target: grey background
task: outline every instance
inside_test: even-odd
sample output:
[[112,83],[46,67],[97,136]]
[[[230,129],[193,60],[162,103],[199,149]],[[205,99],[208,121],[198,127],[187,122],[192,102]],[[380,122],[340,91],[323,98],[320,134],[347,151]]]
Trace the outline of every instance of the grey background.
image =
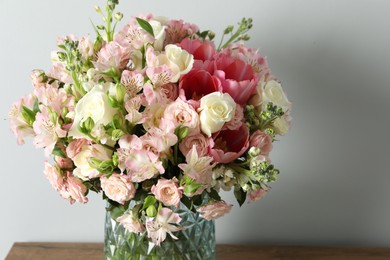
[[[119,8],[127,19],[132,15],[150,12],[172,18],[181,18],[197,24],[203,29],[212,29],[218,34],[229,24],[234,24],[243,17],[252,17],[254,22],[249,45],[268,57],[271,68],[281,81],[289,98],[293,103],[293,126],[290,132],[276,143],[271,158],[281,171],[280,180],[274,184],[271,192],[259,203],[245,205],[240,209],[229,193],[224,197],[235,204],[231,214],[217,221],[217,243],[247,243],[305,245],[390,246],[390,195],[389,182],[390,140],[389,136],[390,70],[390,1],[324,1],[312,0],[282,1],[278,0],[170,1],[122,1]],[[92,195],[88,204],[71,206],[57,195],[42,173],[44,159],[43,150],[34,148],[30,139],[22,148],[18,146],[8,127],[7,114],[12,103],[31,91],[30,73],[33,68],[50,69],[50,51],[55,49],[56,37],[72,33],[79,36],[93,32],[89,19],[99,22],[92,6],[106,1],[90,0],[58,0],[20,1],[0,0],[0,82],[1,86],[0,119],[1,154],[0,159],[0,258],[4,257],[14,241],[103,241],[104,204],[99,195]]]

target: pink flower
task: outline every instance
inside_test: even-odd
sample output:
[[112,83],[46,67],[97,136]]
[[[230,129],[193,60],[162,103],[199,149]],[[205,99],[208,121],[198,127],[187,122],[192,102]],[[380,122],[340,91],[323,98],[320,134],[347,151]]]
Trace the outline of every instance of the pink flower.
[[199,31],[199,29],[196,25],[192,24],[186,23],[182,20],[169,20],[167,24],[167,26],[165,30],[166,34],[166,39],[165,37],[164,45],[171,44],[175,44],[192,35]]
[[166,238],[167,233],[174,239],[179,239],[171,233],[184,229],[176,226],[180,223],[181,219],[178,213],[174,213],[171,209],[167,208],[161,208],[158,213],[155,219],[151,218],[147,218],[146,227],[148,235],[148,238],[151,238],[153,243],[155,243],[158,247]]
[[45,72],[40,70],[33,70],[31,74],[31,77],[32,83],[35,89],[40,88],[42,88],[46,86],[45,76]]
[[22,115],[21,113],[23,106],[24,106],[32,110],[34,105],[35,100],[36,100],[34,96],[30,94],[24,97],[18,101],[13,104],[9,112],[10,128],[11,130],[17,138],[17,143],[20,145],[25,143],[24,138],[28,136],[33,136],[36,134],[35,133],[31,125],[26,120]]
[[183,90],[186,98],[190,104],[197,108],[199,107],[199,100],[204,96],[213,92],[222,92],[222,88],[220,80],[216,76],[212,76],[208,71],[202,70],[192,69],[189,73],[184,75],[181,79],[179,85],[180,90]]
[[80,179],[76,177],[73,177],[70,172],[68,172],[66,182],[65,184],[66,188],[67,193],[68,191],[70,201],[72,205],[75,201],[76,201],[80,203],[87,203],[88,201],[87,197],[85,196],[88,189],[86,187]]
[[100,50],[98,54],[97,53],[98,58],[96,62],[93,62],[95,66],[99,71],[104,72],[105,72],[113,68],[121,70],[125,68],[129,61],[130,57],[130,55],[128,51],[117,43],[118,42],[113,41],[108,43]]
[[195,145],[186,155],[186,164],[179,164],[178,167],[183,170],[184,174],[194,179],[197,184],[204,184],[209,185],[212,180],[212,169],[216,164],[212,164],[213,158],[208,156],[199,157],[197,150]]
[[72,159],[76,167],[72,174],[85,181],[89,179],[95,178],[101,175],[99,171],[90,165],[90,159],[93,158],[97,159],[101,161],[110,160],[112,155],[112,151],[99,144],[86,144],[82,146],[80,152],[75,155]]
[[[162,64],[161,66],[155,67],[147,67],[146,69],[146,73],[149,78],[151,81],[154,87],[159,87],[165,84],[170,83],[172,79],[174,76],[173,72],[167,64]],[[149,48],[149,55],[153,55],[152,59],[156,58],[153,52],[151,52],[151,48]]]
[[197,134],[189,135],[186,137],[180,142],[179,147],[180,151],[182,152],[184,156],[187,156],[191,149],[195,146],[197,151],[198,156],[203,156],[207,155],[207,154],[212,142],[212,139],[210,138],[205,137],[204,135],[200,133],[195,133]]
[[177,98],[175,102],[170,103],[166,108],[164,112],[164,119],[173,123],[176,127],[180,125],[189,127],[192,131],[199,129],[199,116],[195,109],[180,98]]
[[[114,41],[118,43],[122,46],[129,50],[134,49],[141,49],[144,45],[145,44],[149,42],[152,43],[155,39],[147,32],[141,28],[135,18],[133,16],[129,23],[124,26],[122,30],[118,32],[115,36]],[[152,17],[153,16],[149,15],[146,17],[139,17],[145,20],[149,21]]]
[[86,139],[73,139],[69,144],[66,149],[66,153],[68,157],[72,159],[82,150],[83,146],[89,143],[90,141]]
[[214,147],[210,150],[210,154],[216,162],[221,163],[228,163],[233,161],[243,154],[247,150],[249,146],[249,132],[248,128],[246,124],[242,124],[240,128],[236,130],[228,130],[230,129],[220,131],[214,138]]
[[137,93],[141,90],[144,84],[144,78],[142,74],[136,71],[134,71],[124,70],[121,75],[121,83],[125,86],[126,90],[126,92],[129,96],[131,98],[135,97]]
[[243,43],[236,43],[231,45],[227,48],[223,49],[223,53],[236,59],[239,59],[251,65],[255,73],[257,73],[259,78],[267,81],[274,78],[271,73],[266,57],[264,57],[255,50],[251,48],[246,47]]
[[247,196],[249,200],[248,203],[250,202],[254,202],[261,199],[267,194],[269,190],[266,188],[267,189],[259,188],[261,189],[253,190],[249,191]]
[[130,232],[135,233],[141,233],[145,231],[145,227],[144,226],[140,220],[136,215],[135,216],[131,210],[128,214],[124,214],[116,219],[116,221],[122,224],[125,228],[127,230]]
[[56,191],[58,191],[62,189],[64,184],[64,180],[63,176],[62,176],[59,168],[54,166],[47,162],[45,162],[45,164],[44,173],[52,186]]
[[224,127],[224,129],[226,128],[232,130],[236,130],[241,127],[241,126],[244,122],[244,113],[243,109],[240,105],[236,105],[235,112],[235,113],[231,121],[227,122]]
[[122,171],[126,168],[127,173],[130,177],[131,181],[136,182],[141,182],[147,179],[150,179],[154,177],[159,174],[163,174],[165,170],[159,157],[154,153],[145,149],[144,148],[145,144],[143,142],[138,136],[134,135],[121,137],[118,143],[120,148],[117,149],[119,160],[119,167]]
[[57,163],[60,168],[64,169],[68,169],[73,168],[73,161],[69,158],[64,158],[59,156],[55,156],[54,159],[56,163]]
[[180,43],[181,48],[182,48],[189,52],[189,53],[193,54],[194,58],[194,59],[204,61],[213,59],[216,53],[215,47],[213,42],[205,40],[206,41],[202,41],[198,39],[191,40],[188,38],[184,38]]
[[101,185],[102,189],[108,198],[119,203],[123,205],[126,201],[128,201],[134,197],[136,192],[134,185],[130,180],[130,179],[127,175],[123,175],[114,173],[108,178],[104,176],[100,177]]
[[46,107],[41,107],[41,112],[36,113],[35,122],[33,123],[33,127],[35,134],[34,141],[34,145],[39,148],[45,147],[45,154],[48,158],[52,152],[58,139],[66,136],[67,132],[61,128],[58,122],[58,117],[54,123]]
[[150,128],[146,134],[141,137],[144,144],[151,147],[157,152],[156,155],[158,155],[161,153],[166,154],[164,153],[169,153],[171,147],[177,143],[178,139],[174,132],[175,130],[175,126],[173,122],[162,119],[160,123],[160,127],[154,127]]
[[271,136],[258,130],[251,134],[249,142],[250,143],[250,147],[256,147],[260,149],[260,154],[266,156],[268,156],[270,152],[272,149],[272,140]]
[[65,88],[60,88],[54,87],[50,85],[48,85],[44,88],[39,88],[34,90],[34,93],[38,99],[40,103],[41,103],[45,106],[50,107],[50,109],[54,111],[58,114],[61,115],[63,108],[67,107],[69,111],[74,109],[74,97],[70,95],[68,95],[64,89]]
[[238,104],[243,105],[247,102],[251,95],[256,91],[256,87],[258,82],[258,76],[254,72],[251,65],[244,62],[244,61],[230,57],[226,55],[220,54],[216,60],[216,70],[213,74],[218,77],[222,84],[223,92],[229,93],[232,97]]
[[161,201],[165,206],[174,206],[178,207],[182,196],[182,190],[179,189],[178,184],[178,180],[175,178],[171,179],[159,179],[157,183],[157,184],[152,186],[151,191],[155,196],[157,200]]
[[218,201],[220,202],[216,202],[205,205],[197,209],[197,211],[201,213],[200,217],[204,218],[207,220],[213,220],[221,217],[230,212],[231,209],[233,205],[229,204],[229,205],[222,201]]
[[92,41],[90,40],[89,36],[83,36],[78,40],[79,44],[78,43],[78,48],[81,54],[83,59],[87,60],[90,57],[94,55],[94,45]]

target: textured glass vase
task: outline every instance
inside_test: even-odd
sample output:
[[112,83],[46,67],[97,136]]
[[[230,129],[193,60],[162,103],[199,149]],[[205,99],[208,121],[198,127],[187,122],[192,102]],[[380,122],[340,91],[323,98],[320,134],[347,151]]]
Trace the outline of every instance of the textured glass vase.
[[106,260],[142,260],[156,259],[169,260],[215,260],[215,226],[214,221],[208,221],[200,217],[198,213],[194,213],[186,208],[183,204],[175,212],[179,213],[182,220],[179,224],[187,229],[173,233],[179,240],[172,239],[168,234],[166,239],[158,247],[147,238],[147,233],[137,234],[129,232],[120,224],[113,220],[109,211],[106,212],[105,233],[105,244],[104,251]]

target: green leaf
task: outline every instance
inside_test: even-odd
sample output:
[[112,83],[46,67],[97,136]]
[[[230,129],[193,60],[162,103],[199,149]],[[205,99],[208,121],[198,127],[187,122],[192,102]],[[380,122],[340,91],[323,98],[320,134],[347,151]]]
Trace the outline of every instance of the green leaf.
[[124,214],[126,210],[125,209],[123,206],[119,206],[117,207],[112,207],[111,211],[111,215],[112,219],[116,220],[116,219]]
[[111,174],[113,172],[114,168],[113,164],[111,160],[108,160],[104,161],[100,163],[98,168],[96,169],[101,173],[107,173]]
[[143,29],[154,37],[154,34],[153,29],[149,22],[143,19],[137,17],[136,19],[141,28]]
[[113,130],[111,134],[112,136],[112,140],[116,141],[118,140],[126,134],[120,129],[116,129],[114,130]]
[[30,109],[23,105],[22,107],[21,114],[22,116],[29,125],[32,125],[35,120],[36,113],[35,113]]
[[206,38],[209,32],[209,30],[205,30],[207,31],[199,32],[197,34],[198,36],[204,39]]
[[39,112],[41,112],[39,108],[39,103],[38,99],[35,99],[34,106],[33,107],[33,111],[35,114]]
[[184,192],[185,194],[189,194],[189,195],[194,193],[196,190],[202,186],[203,186],[203,184],[199,184],[191,183],[193,184],[189,184],[185,185]]
[[220,201],[221,201],[221,198],[217,191],[214,189],[210,189],[210,192],[208,193],[209,197],[215,200]]
[[52,152],[53,155],[58,156],[64,158],[66,158],[66,156],[64,152],[57,146],[55,146]]
[[241,187],[240,189],[234,191],[234,194],[240,206],[242,206],[246,199],[246,192],[243,191]]

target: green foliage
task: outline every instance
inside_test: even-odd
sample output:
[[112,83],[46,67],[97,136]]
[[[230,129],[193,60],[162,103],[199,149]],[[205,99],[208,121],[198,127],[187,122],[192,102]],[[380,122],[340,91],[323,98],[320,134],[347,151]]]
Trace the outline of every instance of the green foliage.
[[149,22],[141,18],[139,18],[137,17],[136,19],[141,28],[145,30],[147,32],[154,37],[154,34],[153,29]]
[[234,189],[234,194],[240,206],[242,206],[246,199],[246,193],[241,187]]

